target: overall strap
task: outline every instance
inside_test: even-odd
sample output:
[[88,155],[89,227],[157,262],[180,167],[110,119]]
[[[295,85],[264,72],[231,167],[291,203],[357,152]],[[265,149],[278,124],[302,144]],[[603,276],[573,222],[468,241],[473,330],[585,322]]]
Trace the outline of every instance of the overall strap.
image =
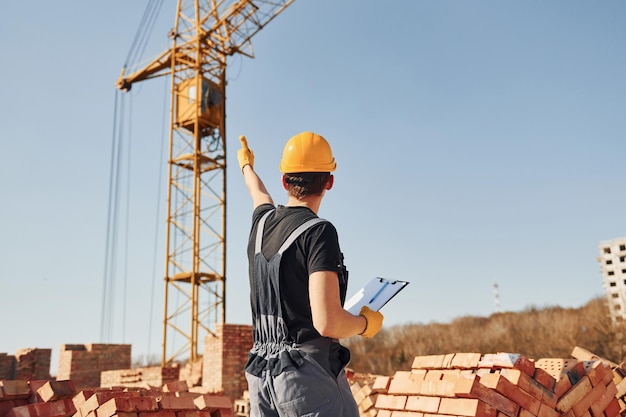
[[256,238],[255,243],[255,254],[260,253],[261,249],[263,233],[264,226],[267,218],[271,213],[275,211],[275,209],[271,209],[266,212],[259,221],[257,228]]
[[280,248],[277,253],[277,254],[281,255],[301,234],[314,225],[321,222],[326,220],[319,218],[313,218],[304,223],[295,229],[285,241]]
[[[319,218],[313,218],[304,223],[296,228],[289,236],[282,245],[278,251],[277,254],[281,255],[301,234],[314,225],[321,222],[326,220]],[[275,211],[275,208],[265,213],[259,221],[257,228],[256,236],[255,241],[255,254],[259,253],[261,252],[264,227],[266,220],[271,213]]]

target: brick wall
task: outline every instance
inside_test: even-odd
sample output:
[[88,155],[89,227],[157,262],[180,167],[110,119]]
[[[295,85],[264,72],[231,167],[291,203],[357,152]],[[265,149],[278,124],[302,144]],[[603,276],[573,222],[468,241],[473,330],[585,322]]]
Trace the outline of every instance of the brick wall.
[[217,324],[214,336],[206,336],[204,342],[203,369],[202,386],[213,392],[223,393],[233,401],[242,397],[243,393],[247,388],[247,384],[243,370],[248,357],[248,353],[253,344],[252,325]]
[[51,349],[25,348],[17,351],[15,355],[9,355],[5,353],[0,353],[0,380],[5,379],[32,380],[47,380],[51,379],[50,373],[51,353]]
[[0,353],[0,380],[7,379],[14,379],[15,368],[16,364],[16,360],[15,356],[4,353]]
[[77,388],[99,387],[100,383],[101,372],[110,370],[125,369],[130,369],[131,365],[131,345],[123,344],[64,344],[61,347],[57,377],[58,380],[64,380],[69,379],[73,380]]
[[51,379],[50,373],[51,357],[51,349],[25,348],[17,351],[15,357],[16,358],[15,379],[26,380],[47,380]]
[[180,367],[178,365],[170,367],[148,367],[131,369],[111,370],[101,372],[100,387],[114,387],[118,386],[133,387],[146,387],[148,386],[159,387],[165,384],[179,380]]

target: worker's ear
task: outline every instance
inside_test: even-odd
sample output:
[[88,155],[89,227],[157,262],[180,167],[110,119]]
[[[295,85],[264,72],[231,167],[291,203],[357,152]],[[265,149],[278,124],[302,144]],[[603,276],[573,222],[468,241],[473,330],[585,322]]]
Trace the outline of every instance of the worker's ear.
[[331,173],[327,182],[326,187],[325,189],[328,190],[332,189],[332,188],[334,184],[334,177]]
[[288,185],[286,181],[285,175],[283,174],[281,179],[282,181],[282,182],[284,189],[288,191]]

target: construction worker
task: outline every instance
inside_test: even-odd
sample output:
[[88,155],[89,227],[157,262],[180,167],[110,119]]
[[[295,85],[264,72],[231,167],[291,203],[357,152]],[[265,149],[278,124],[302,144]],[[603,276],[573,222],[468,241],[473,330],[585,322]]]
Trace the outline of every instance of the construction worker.
[[271,416],[297,416],[358,417],[359,413],[348,383],[345,368],[350,359],[350,351],[337,340],[357,335],[372,337],[381,329],[383,314],[364,307],[357,316],[342,308],[345,299],[348,278],[335,227],[328,221],[319,218],[317,214],[324,195],[333,186],[336,164],[329,143],[321,136],[311,132],[303,132],[292,137],[285,145],[280,166],[283,186],[289,195],[286,205],[275,206],[272,198],[254,169],[254,156],[244,136],[240,137],[242,147],[238,152],[238,159],[254,208],[248,250],[254,342],[245,368],[251,404],[250,417]]

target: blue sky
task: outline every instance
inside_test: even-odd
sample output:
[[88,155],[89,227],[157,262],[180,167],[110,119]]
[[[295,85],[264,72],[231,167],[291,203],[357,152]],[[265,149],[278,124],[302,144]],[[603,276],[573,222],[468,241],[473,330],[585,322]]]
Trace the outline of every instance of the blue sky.
[[[256,156],[256,167],[277,202],[285,202],[278,165],[283,144],[291,135],[313,129],[330,140],[338,164],[334,189],[328,193],[319,214],[335,223],[350,274],[350,294],[377,275],[412,282],[384,311],[386,325],[450,321],[463,315],[488,316],[494,311],[493,283],[498,282],[500,307],[507,312],[546,306],[578,307],[604,293],[597,260],[598,242],[626,236],[624,179],[626,110],[626,3],[619,1],[400,0],[388,2],[365,0],[298,0],[252,39],[256,58],[234,57],[228,63],[227,111],[228,191],[227,323],[249,323],[245,250],[251,207],[235,158],[239,135],[245,134]],[[0,312],[3,318],[0,352],[12,353],[30,346],[58,350],[62,343],[99,343],[115,84],[147,3],[118,1],[81,3],[67,1],[3,2],[0,6],[1,153],[0,258]],[[132,343],[133,355],[160,354],[163,303],[164,205],[158,201],[166,186],[163,156],[165,78],[137,84],[126,98],[132,107],[128,210],[129,216],[126,288],[118,288],[113,343]],[[146,59],[168,48],[167,32],[174,23],[175,3],[165,2],[151,37]]]

